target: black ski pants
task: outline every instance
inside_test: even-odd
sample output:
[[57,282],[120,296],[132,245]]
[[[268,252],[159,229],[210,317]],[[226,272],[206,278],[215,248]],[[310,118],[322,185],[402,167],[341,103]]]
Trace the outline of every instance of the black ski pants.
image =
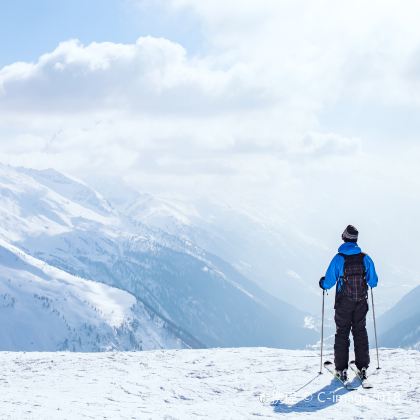
[[336,329],[334,351],[334,356],[335,366],[337,370],[343,370],[348,368],[350,340],[349,335],[351,330],[353,335],[356,367],[359,369],[368,367],[370,362],[368,336],[366,328],[366,317],[368,310],[368,302],[366,298],[360,301],[353,301],[345,296],[338,296],[335,303],[335,317]]

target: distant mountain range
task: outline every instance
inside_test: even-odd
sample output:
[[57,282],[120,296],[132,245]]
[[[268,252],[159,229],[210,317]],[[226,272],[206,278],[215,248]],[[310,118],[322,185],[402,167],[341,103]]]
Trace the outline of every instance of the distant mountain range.
[[226,204],[210,199],[203,202],[189,203],[173,197],[159,197],[127,191],[125,200],[121,196],[115,197],[114,189],[106,196],[126,216],[190,242],[227,261],[240,273],[254,282],[274,296],[299,307],[305,302],[305,310],[312,312],[319,312],[319,295],[318,280],[329,261],[325,262],[325,267],[319,267],[318,261],[322,260],[319,246],[314,246],[313,240],[299,234],[287,225],[274,227],[269,221],[265,221],[263,216],[257,218],[242,208],[233,208]]
[[412,348],[420,350],[420,284],[406,295],[393,307],[379,318],[378,325],[380,334],[379,341],[381,346],[390,347],[397,347]]
[[[139,197],[129,197],[138,203],[124,206],[110,203],[86,184],[53,170],[37,170],[0,165],[0,236],[5,249],[14,249],[58,269],[52,277],[64,272],[85,279],[115,287],[128,293],[120,296],[131,296],[132,307],[124,325],[137,325],[137,331],[144,331],[133,339],[132,349],[168,346],[272,346],[288,348],[303,347],[316,341],[318,334],[305,323],[308,313],[270,295],[223,258],[223,252],[214,253],[204,248],[206,240],[200,241],[199,226],[190,225],[189,236],[165,226],[160,226],[139,211]],[[127,340],[116,341],[110,332],[108,342],[103,338],[95,345],[91,343],[73,349],[103,349],[111,347],[128,348]],[[29,284],[23,301],[33,301],[27,297],[39,293],[32,290]],[[25,276],[18,277],[21,290],[26,289]],[[0,319],[4,322],[8,309],[0,308]],[[89,324],[90,311],[81,312]],[[118,327],[112,325],[113,332],[118,336]],[[283,294],[286,298],[290,288],[285,287]],[[0,267],[8,265],[1,258]],[[153,334],[153,323],[158,326]],[[57,342],[63,343],[64,334]],[[83,331],[76,336],[85,337]],[[72,313],[69,308],[62,313]],[[53,292],[58,296],[59,287]],[[145,324],[144,319],[154,320]],[[32,340],[42,347],[41,342]],[[73,344],[78,340],[69,339]]]

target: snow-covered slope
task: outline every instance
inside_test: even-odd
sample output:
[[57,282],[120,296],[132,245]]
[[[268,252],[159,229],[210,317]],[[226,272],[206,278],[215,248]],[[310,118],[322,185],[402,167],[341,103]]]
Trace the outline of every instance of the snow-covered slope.
[[[36,171],[27,170],[20,168],[15,168],[0,164],[0,236],[7,240],[16,242],[42,234],[50,236],[66,234],[79,227],[87,228],[106,227],[110,229],[118,223],[118,217],[109,209],[104,207],[102,202],[98,200],[95,207],[92,197],[88,199],[86,204],[75,191],[83,187],[77,184],[69,186],[70,178],[67,183],[60,179],[55,171],[42,171],[35,177]],[[63,192],[58,193],[58,185],[63,185]],[[75,196],[75,201],[71,200],[69,196]]]
[[72,178],[53,169],[37,170],[20,167],[22,168],[17,168],[20,173],[27,175],[56,193],[61,196],[85,208],[87,208],[99,214],[108,215],[112,212],[112,210],[109,204],[105,199],[83,182]]
[[392,308],[379,318],[380,340],[381,344],[388,347],[404,347],[420,349],[420,285],[406,295]]
[[318,338],[313,330],[304,327],[306,313],[269,295],[220,258],[213,255],[186,239],[146,225],[138,220],[134,221],[113,208],[97,193],[84,184],[51,170],[39,171],[0,165],[0,236],[37,258],[74,275],[108,284],[130,292],[146,307],[162,318],[171,322],[189,333],[206,346],[228,346],[259,345],[298,348],[314,342]]
[[[233,208],[225,203],[209,199],[199,201],[193,204],[174,197],[160,197],[138,193],[133,200],[133,194],[129,194],[125,203],[120,196],[115,199],[115,203],[122,212],[133,219],[141,221],[149,226],[153,226],[194,243],[229,262],[244,276],[250,278],[273,295],[298,307],[304,300],[306,309],[313,312],[318,311],[319,302],[317,281],[326,267],[319,267],[319,261],[324,259],[327,265],[329,256],[322,258],[324,251],[320,245],[311,239],[293,231],[290,225],[277,225],[267,220],[261,215],[257,216],[243,208]],[[111,191],[107,191],[110,203],[114,203],[114,195]]]
[[334,419],[417,419],[420,400],[420,353],[416,351],[394,350],[381,350],[382,369],[377,371],[372,367],[370,381],[375,387],[369,390],[362,389],[355,378],[356,391],[349,392],[327,373],[318,376],[319,354],[311,351],[297,351],[261,348],[182,350],[141,352],[120,352],[93,354],[79,353],[0,353],[2,393],[0,418],[27,419],[81,419],[90,418],[135,419],[271,419],[287,418]]
[[[318,284],[319,279],[325,272],[340,243],[341,231],[337,233],[337,243],[331,249],[331,233],[316,237],[311,230],[304,231],[299,227],[302,222],[293,223],[290,219],[282,220],[280,204],[278,213],[275,217],[262,211],[263,206],[244,201],[242,205],[231,206],[228,198],[224,201],[203,193],[201,197],[192,199],[175,193],[154,195],[135,192],[125,185],[121,185],[121,190],[98,182],[98,187],[112,204],[116,205],[125,214],[148,225],[160,228],[178,237],[184,238],[229,262],[239,272],[276,297],[301,309],[303,301],[305,310],[318,315],[320,298]],[[380,314],[394,305],[396,301],[417,284],[416,269],[410,264],[403,263],[404,259],[394,253],[391,258],[385,245],[385,249],[376,242],[376,247],[372,241],[368,248],[364,238],[373,236],[374,228],[369,234],[363,233],[360,245],[374,258],[380,279],[380,292],[376,304],[376,313]],[[378,222],[365,220],[365,226],[376,226]],[[271,197],[267,197],[267,207],[270,207]],[[312,214],[308,205],[308,214]]]
[[157,313],[190,333],[206,346],[231,346],[256,345],[263,343],[268,346],[298,348],[314,342],[319,337],[313,330],[304,328],[305,313],[272,297],[244,278],[227,264],[205,255],[200,257],[176,250],[152,241],[149,237],[121,235],[117,238],[111,238],[97,231],[77,231],[52,237],[41,235],[22,242],[22,246],[31,250],[38,257],[68,272],[84,277],[97,280],[128,291],[134,295]]
[[99,283],[75,277],[32,257],[27,255],[17,248],[0,239],[0,350],[50,351],[59,350],[86,351],[122,350],[169,348],[182,348],[195,343],[185,343],[165,323],[127,292]]

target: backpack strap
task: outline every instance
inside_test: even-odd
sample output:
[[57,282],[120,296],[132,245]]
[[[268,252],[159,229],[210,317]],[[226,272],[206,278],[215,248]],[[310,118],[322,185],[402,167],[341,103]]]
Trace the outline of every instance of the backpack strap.
[[361,252],[362,260],[364,272],[365,279],[366,281],[366,268],[364,262],[364,257],[368,254]]
[[344,285],[344,273],[346,257],[346,254],[339,252],[338,255],[342,256],[344,259],[343,271],[343,275],[339,276],[338,280],[337,278],[336,293],[336,297],[337,295],[337,294],[343,291]]

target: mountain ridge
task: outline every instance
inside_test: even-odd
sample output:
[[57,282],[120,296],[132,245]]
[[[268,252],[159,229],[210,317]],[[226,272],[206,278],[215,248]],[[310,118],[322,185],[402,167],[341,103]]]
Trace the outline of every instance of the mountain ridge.
[[397,347],[414,348],[420,350],[420,285],[413,289],[399,300],[395,305],[379,318],[378,322],[379,328],[379,340],[382,345],[390,347]]
[[68,350],[75,351],[140,350],[172,347],[177,348],[196,346],[195,340],[182,340],[176,331],[171,331],[170,326],[158,318],[127,292],[96,282],[73,276],[26,254],[21,250],[0,239],[0,323],[2,327],[0,342],[0,350],[29,351],[42,351]]
[[[29,254],[74,275],[100,282],[128,291],[160,317],[173,323],[205,346],[224,346],[259,345],[302,347],[316,340],[315,332],[305,327],[304,320],[306,313],[270,296],[234,269],[230,264],[186,239],[172,235],[158,228],[145,225],[141,220],[133,220],[121,213],[87,185],[53,171],[42,171],[4,167],[0,168],[0,187],[4,193],[0,198],[0,237],[9,231],[13,232],[11,241]],[[61,186],[65,184],[65,191],[61,194]],[[83,207],[87,196],[88,206]]]

